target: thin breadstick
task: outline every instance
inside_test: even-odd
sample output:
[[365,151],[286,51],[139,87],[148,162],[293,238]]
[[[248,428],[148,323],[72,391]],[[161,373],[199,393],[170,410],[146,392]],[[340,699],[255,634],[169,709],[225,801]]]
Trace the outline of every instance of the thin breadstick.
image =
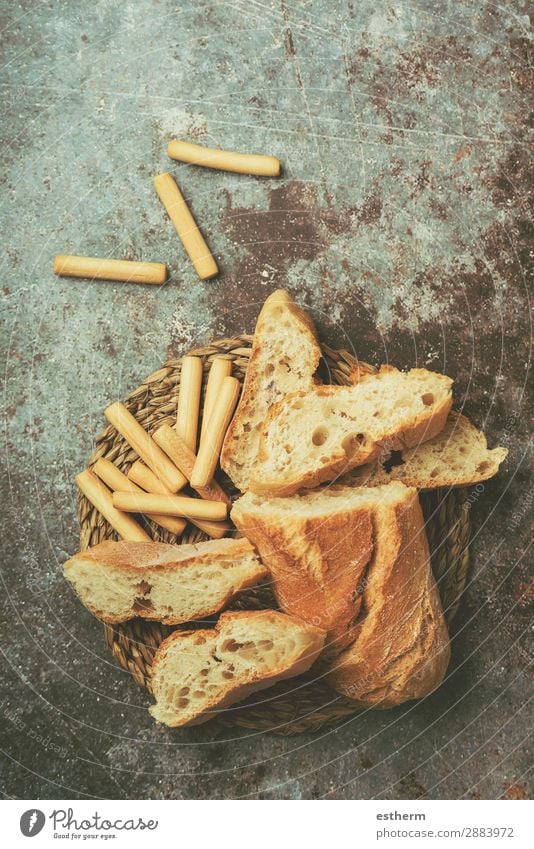
[[182,359],[182,363],[176,425],[176,431],[192,451],[196,451],[199,416],[200,401],[203,373],[203,364],[199,357],[187,356]]
[[174,493],[180,490],[187,482],[185,477],[175,466],[121,402],[115,402],[104,411],[105,416],[141,458],[163,482],[169,491]]
[[[196,459],[196,455],[194,453],[176,431],[167,425],[164,425],[153,433],[153,439],[164,451],[185,476],[190,480]],[[221,501],[229,505],[231,504],[231,499],[213,478],[207,487],[195,489],[199,495],[206,500],[212,500]]]
[[228,522],[223,522],[194,519],[189,519],[190,522],[209,536],[215,539],[223,538],[232,528],[232,525]]
[[150,469],[140,460],[136,460],[130,468],[127,475],[128,479],[132,481],[144,490],[153,494],[172,494]]
[[154,177],[153,182],[157,193],[169,216],[200,278],[207,279],[217,275],[219,270],[206,242],[195,221],[177,184],[170,173],[165,172]]
[[209,373],[207,382],[202,416],[201,435],[201,441],[204,435],[206,426],[212,411],[214,402],[220,391],[222,380],[226,377],[231,375],[232,367],[232,362],[222,357],[217,357],[213,359]]
[[167,153],[173,159],[205,167],[238,173],[262,176],[279,176],[281,169],[280,162],[275,156],[254,154],[245,154],[206,147],[179,140],[174,140],[168,143]]
[[132,517],[120,512],[113,505],[111,492],[97,476],[91,470],[85,470],[74,478],[79,488],[90,502],[114,529],[123,540],[134,541],[150,541],[150,537]]
[[190,483],[194,488],[207,486],[213,478],[226,432],[230,422],[238,399],[241,387],[239,381],[233,377],[225,377],[221,384],[220,392],[215,402],[201,442],[191,477]]
[[[134,481],[145,490],[150,493],[157,494],[171,494],[149,468],[143,464],[139,459],[133,463],[128,473],[128,478]],[[212,522],[204,520],[188,518],[190,522],[212,538],[222,538],[232,527],[229,522]]]
[[221,502],[203,500],[170,494],[171,495],[163,495],[140,492],[118,492],[113,493],[113,504],[118,509],[126,512],[157,513],[191,518],[207,519],[211,521],[223,521],[227,516],[227,506]]
[[[102,480],[110,487],[112,491],[124,491],[140,492],[144,491],[125,475],[111,462],[104,458],[99,458],[92,469],[98,476]],[[186,521],[180,518],[165,516],[157,514],[147,514],[147,517],[159,525],[178,536],[182,534],[186,526]]]
[[162,284],[167,280],[168,272],[166,264],[151,262],[142,262],[89,257],[83,256],[59,255],[54,258],[54,273],[59,276],[120,281],[144,284]]

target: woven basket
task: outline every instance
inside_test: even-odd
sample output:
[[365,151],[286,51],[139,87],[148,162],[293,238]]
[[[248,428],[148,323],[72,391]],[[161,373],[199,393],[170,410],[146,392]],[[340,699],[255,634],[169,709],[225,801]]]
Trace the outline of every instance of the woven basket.
[[[260,702],[253,698],[223,712],[210,726],[237,726],[248,729],[291,734],[315,730],[336,723],[359,710],[352,702],[338,695],[316,678],[303,676],[290,682],[282,682],[263,694]],[[457,610],[465,583],[468,565],[469,511],[464,507],[466,495],[463,489],[421,493],[421,501],[425,515],[433,568],[449,626]],[[120,625],[103,625],[105,638],[117,662],[131,674],[137,683],[150,691],[151,664],[156,649],[172,629],[159,623],[137,619]],[[181,371],[181,359],[171,360],[147,378],[125,400],[125,405],[150,434],[164,423],[174,424]],[[207,347],[194,350],[189,354],[202,358],[204,366],[204,389],[212,358],[223,355],[232,361],[232,374],[242,382],[248,365],[252,336],[244,335],[231,339],[222,339]],[[375,371],[372,367],[358,361],[348,352],[323,346],[322,377],[327,382],[344,385],[353,383],[358,370]],[[104,456],[126,473],[138,456],[111,425],[99,436],[89,466]],[[81,531],[80,544],[85,549],[107,539],[118,539],[117,534],[80,493],[78,512]],[[236,609],[261,609],[277,606],[270,590],[264,588],[244,592],[232,606]],[[207,538],[200,530],[188,525],[181,540],[147,520],[146,527],[154,540],[173,543],[196,542]],[[221,482],[227,491],[236,493],[228,479],[221,475]]]

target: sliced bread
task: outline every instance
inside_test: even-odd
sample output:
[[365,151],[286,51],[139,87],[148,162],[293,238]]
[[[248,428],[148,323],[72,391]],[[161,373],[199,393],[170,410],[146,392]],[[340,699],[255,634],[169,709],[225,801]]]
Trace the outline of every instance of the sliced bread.
[[175,631],[160,645],[153,662],[151,685],[156,702],[149,710],[156,720],[171,727],[195,724],[207,721],[218,711],[244,698],[253,692],[267,688],[280,680],[298,675],[308,670],[321,652],[324,641],[324,632],[281,613],[269,611],[224,613],[215,628],[192,631]]
[[444,375],[421,369],[413,369],[405,373],[390,366],[382,366],[378,374],[362,376],[358,383],[350,387],[319,386],[310,392],[297,392],[289,394],[272,408],[263,425],[257,464],[253,467],[250,488],[253,492],[275,496],[288,496],[303,488],[311,488],[375,459],[383,450],[399,450],[425,442],[438,434],[445,424],[452,402],[452,380]]
[[382,502],[374,512],[374,551],[364,581],[364,587],[359,619],[354,630],[353,643],[331,662],[327,681],[340,693],[366,708],[391,708],[409,700],[422,698],[432,692],[443,680],[450,658],[449,638],[436,585],[431,568],[422,512],[416,491],[407,488],[407,496],[403,503]]
[[327,647],[338,650],[352,642],[363,600],[367,573],[375,550],[375,516],[380,505],[389,505],[389,515],[393,515],[393,508],[412,502],[414,491],[398,483],[374,488],[333,486],[284,498],[267,499],[249,492],[234,504],[231,517],[238,528],[256,547],[273,578],[273,589],[281,609],[327,631]]
[[266,301],[258,317],[250,358],[240,402],[226,435],[221,454],[221,466],[242,493],[248,489],[252,469],[257,457],[261,426],[272,405],[285,395],[299,389],[309,391],[314,385],[313,377],[319,363],[321,352],[315,329],[311,319],[291,298],[285,290],[276,290]]
[[342,482],[368,486],[375,486],[393,481],[403,481],[406,485],[424,489],[443,487],[468,486],[488,479],[496,475],[508,452],[505,448],[498,447],[489,451],[485,436],[465,416],[451,410],[444,428],[438,435],[423,444],[401,450],[397,459],[388,454],[373,464],[361,467],[348,474]]
[[97,617],[107,622],[118,623],[137,617],[175,624],[187,622],[213,614],[224,608],[238,592],[258,583],[269,574],[246,539],[220,539],[189,545],[173,545],[149,542],[106,541],[77,554],[64,564],[64,575],[72,584],[83,604]]

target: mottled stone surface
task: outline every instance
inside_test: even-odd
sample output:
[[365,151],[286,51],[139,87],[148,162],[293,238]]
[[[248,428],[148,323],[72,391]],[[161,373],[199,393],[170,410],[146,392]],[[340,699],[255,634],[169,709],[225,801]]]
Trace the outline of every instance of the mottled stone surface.
[[[170,0],[113,0],[3,3],[2,7],[2,167],[6,177],[2,216],[3,353],[6,388],[2,623],[2,792],[15,797],[497,798],[528,797],[528,633],[533,597],[527,549],[533,498],[528,456],[530,323],[528,301],[531,208],[528,97],[532,84],[527,3],[331,0],[176,4]],[[487,431],[490,444],[506,444],[511,454],[501,474],[474,497],[473,571],[454,637],[451,677],[431,699],[393,711],[356,716],[333,732],[292,738],[242,733],[214,739],[209,728],[176,732],[154,726],[146,710],[149,698],[114,664],[103,642],[100,626],[77,602],[61,575],[61,562],[77,547],[74,474],[82,468],[103,423],[103,406],[126,393],[167,358],[216,337],[252,328],[261,301],[281,285],[311,309],[326,340],[352,348],[366,360],[446,370],[456,381],[456,405]],[[172,169],[201,222],[223,271],[216,282],[199,283],[151,187],[151,174]],[[50,269],[55,252],[167,260],[173,276],[163,289],[55,279]],[[192,168],[166,159],[165,143],[172,136],[280,156],[285,168],[281,180],[262,180]]]

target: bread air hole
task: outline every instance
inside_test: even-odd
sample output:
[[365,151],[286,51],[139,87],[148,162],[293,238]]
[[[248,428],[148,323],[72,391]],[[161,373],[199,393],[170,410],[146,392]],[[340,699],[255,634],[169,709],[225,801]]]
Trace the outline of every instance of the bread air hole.
[[245,644],[239,643],[233,639],[230,639],[225,641],[221,647],[222,651],[235,652],[239,651]]
[[312,434],[312,442],[315,446],[319,446],[323,445],[328,437],[328,430],[324,426],[320,426],[315,429]]
[[137,597],[134,601],[132,608],[133,612],[138,613],[145,611],[149,611],[154,609],[152,601],[143,597]]
[[142,579],[134,588],[135,592],[141,596],[145,596],[149,594],[152,589],[152,585]]
[[422,402],[426,406],[431,406],[434,402],[434,397],[433,393],[424,393],[421,397]]
[[401,451],[392,451],[389,457],[384,461],[382,465],[385,472],[390,473],[391,469],[399,466],[404,465],[405,461],[403,460]]
[[352,433],[344,437],[341,444],[342,449],[349,460],[357,454],[361,447],[365,445],[366,439],[365,434],[361,433],[356,434]]
[[477,465],[476,469],[477,473],[482,473],[486,471],[490,468],[490,464],[489,461],[483,461]]
[[265,366],[264,370],[264,374],[265,376],[269,376],[274,373],[275,368],[273,363],[269,363]]
[[179,698],[177,701],[177,707],[179,708],[183,708],[187,707],[189,703],[189,699],[185,698]]

